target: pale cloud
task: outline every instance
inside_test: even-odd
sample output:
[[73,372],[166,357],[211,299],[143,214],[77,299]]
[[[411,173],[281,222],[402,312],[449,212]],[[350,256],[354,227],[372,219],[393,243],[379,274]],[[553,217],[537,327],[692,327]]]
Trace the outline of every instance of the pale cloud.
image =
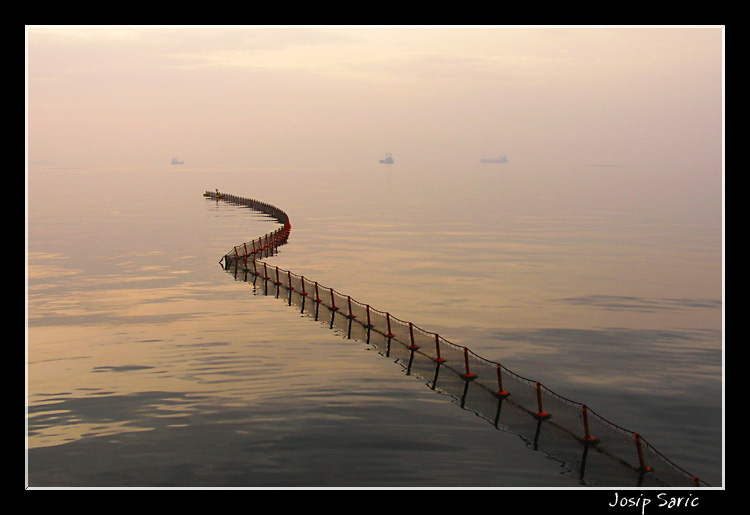
[[477,159],[477,153],[509,152],[516,162],[556,162],[562,154],[577,162],[616,163],[628,160],[670,165],[717,162],[721,155],[723,40],[722,28],[412,27],[27,27],[29,159],[92,164],[116,160],[136,165],[162,161],[176,152],[197,166],[258,164],[293,167],[311,161],[335,167],[374,158],[387,150],[399,152],[400,162],[430,158],[453,160]]

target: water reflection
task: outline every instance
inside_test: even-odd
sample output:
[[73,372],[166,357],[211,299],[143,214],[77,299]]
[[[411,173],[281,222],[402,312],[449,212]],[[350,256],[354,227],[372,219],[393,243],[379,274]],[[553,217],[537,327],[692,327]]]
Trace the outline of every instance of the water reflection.
[[274,281],[274,275],[255,274],[248,269],[233,266],[225,270],[237,280],[250,283],[255,294],[274,297],[346,338],[363,342],[374,347],[384,356],[400,364],[404,373],[425,380],[429,388],[449,396],[460,408],[474,413],[489,422],[496,430],[520,436],[531,450],[543,451],[586,486],[696,486],[695,479],[646,446],[640,452],[647,452],[652,464],[659,462],[658,466],[637,467],[627,462],[622,456],[633,457],[638,450],[636,443],[616,426],[609,427],[599,422],[592,431],[606,438],[608,445],[597,445],[601,440],[589,443],[571,428],[580,426],[577,417],[570,415],[571,406],[563,402],[550,409],[555,416],[539,416],[529,405],[523,394],[516,390],[510,394],[500,395],[484,383],[466,379],[461,368],[436,359],[409,342],[385,333],[343,312],[338,305],[333,308],[293,289],[287,288],[283,282]]
[[588,295],[583,296],[559,299],[563,302],[577,305],[602,308],[608,310],[615,310],[634,311],[644,313],[652,313],[662,311],[673,311],[688,308],[697,308],[720,309],[722,304],[720,300],[708,299],[669,298],[655,299],[647,299],[639,297],[606,295]]
[[[110,170],[106,173],[54,174],[35,180],[30,198],[47,191],[50,202],[30,202],[29,239],[29,469],[34,485],[316,486],[572,486],[581,471],[569,464],[567,477],[541,453],[527,452],[515,434],[504,431],[516,392],[499,406],[489,402],[483,419],[470,415],[480,382],[457,384],[450,402],[440,392],[453,373],[445,366],[427,368],[418,381],[422,355],[398,350],[394,339],[380,353],[398,357],[404,375],[365,344],[342,345],[341,338],[367,337],[356,319],[337,329],[348,307],[341,303],[332,327],[328,307],[317,305],[319,329],[310,314],[300,315],[283,287],[276,300],[275,278],[267,284],[269,296],[248,299],[251,287],[233,282],[214,266],[219,255],[241,235],[261,234],[269,224],[267,215],[223,203],[205,202],[195,192],[218,177],[215,169],[201,174],[125,174]],[[657,309],[645,322],[621,315],[654,308],[647,299],[713,297],[700,267],[683,267],[681,288],[672,288],[681,262],[671,258],[635,288],[634,275],[594,269],[597,260],[628,245],[590,249],[603,232],[619,242],[630,219],[603,227],[580,226],[601,216],[564,221],[564,212],[532,219],[515,216],[528,211],[516,204],[538,205],[518,194],[516,185],[475,183],[455,209],[478,206],[477,193],[486,197],[481,216],[460,215],[435,198],[401,186],[383,194],[383,178],[359,174],[261,174],[221,171],[221,179],[237,191],[251,187],[295,211],[296,235],[282,256],[267,260],[272,275],[275,262],[351,292],[366,291],[362,298],[411,316],[489,356],[512,357],[512,368],[555,382],[556,389],[610,410],[603,415],[642,430],[689,470],[704,474],[721,456],[721,431],[707,432],[707,424],[721,422],[721,395],[715,395],[718,372],[700,351],[697,329],[718,327],[716,323],[688,323],[706,310]],[[674,239],[653,237],[673,227],[655,219],[638,230],[650,247],[662,250]],[[651,367],[623,390],[618,366],[635,362]],[[549,425],[561,417],[545,402],[553,417],[540,425],[537,446],[543,449]],[[662,378],[661,390],[630,395],[646,381]],[[638,343],[636,359],[628,360],[618,351],[622,342]],[[460,179],[440,187],[441,200],[452,200]],[[534,420],[522,437],[532,450],[538,423]],[[574,275],[583,268],[604,278],[598,282]],[[98,194],[91,202],[80,202],[81,187]],[[612,358],[619,362],[586,363],[586,368],[565,365]],[[592,257],[575,269],[566,258],[579,262],[584,252]],[[589,293],[622,293],[630,298],[593,296]],[[696,371],[712,380],[687,382]],[[583,477],[592,485],[589,463],[588,453]],[[650,337],[658,351],[655,356],[644,347]],[[557,279],[566,278],[575,288],[558,287]],[[325,209],[320,209],[320,198],[336,198]],[[382,252],[382,237],[389,238],[388,253]],[[708,481],[718,485],[722,475],[714,473]],[[691,390],[671,396],[685,383]],[[700,252],[714,243],[699,241]],[[635,251],[612,264],[628,262]],[[496,415],[500,431],[491,430]]]
[[[518,435],[535,451],[541,450],[560,463],[584,485],[602,486],[696,486],[706,483],[677,466],[649,445],[640,436],[604,420],[585,406],[545,390],[546,403],[554,405],[549,412],[543,408],[542,385],[516,375],[497,365],[470,356],[467,347],[463,348],[463,365],[454,345],[448,342],[452,356],[447,360],[441,356],[439,335],[434,334],[436,352],[420,350],[426,333],[413,325],[357,302],[337,292],[260,260],[273,256],[276,247],[287,243],[290,227],[287,215],[274,206],[260,205],[260,209],[273,214],[285,227],[260,238],[250,252],[247,243],[236,247],[221,259],[222,267],[237,280],[252,284],[255,293],[275,297],[347,338],[364,342],[378,349],[381,354],[400,363],[406,373],[427,380],[430,388],[452,397],[461,409],[471,411],[491,423],[497,430]],[[221,196],[231,202],[242,203],[257,210],[257,201],[235,197]],[[493,368],[487,365],[495,365],[499,389],[492,388],[486,378]],[[502,386],[502,375],[514,383],[510,394]],[[479,376],[470,370],[470,360],[474,371],[481,367]],[[422,333],[415,339],[415,329]],[[582,436],[579,427],[586,428]],[[475,381],[481,375],[483,381]]]

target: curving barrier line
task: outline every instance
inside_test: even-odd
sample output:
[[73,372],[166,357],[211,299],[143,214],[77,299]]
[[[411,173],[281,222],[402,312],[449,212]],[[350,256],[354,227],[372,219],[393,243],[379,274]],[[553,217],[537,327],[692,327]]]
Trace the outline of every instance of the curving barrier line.
[[222,192],[204,192],[206,198],[244,206],[266,214],[282,225],[276,230],[235,247],[219,260],[224,270],[234,274],[235,279],[253,283],[254,288],[261,280],[266,296],[270,285],[278,298],[284,290],[288,304],[300,307],[302,311],[320,321],[321,305],[330,312],[330,328],[381,349],[384,354],[404,364],[407,373],[431,379],[431,387],[454,397],[463,409],[471,410],[492,423],[497,429],[519,435],[535,450],[542,450],[559,462],[585,486],[712,486],[678,466],[658,451],[639,434],[608,421],[584,404],[566,398],[550,390],[537,381],[516,374],[499,363],[483,358],[464,346],[456,345],[439,335],[355,300],[333,289],[263,261],[275,254],[277,248],[287,242],[291,229],[288,214],[271,204]]

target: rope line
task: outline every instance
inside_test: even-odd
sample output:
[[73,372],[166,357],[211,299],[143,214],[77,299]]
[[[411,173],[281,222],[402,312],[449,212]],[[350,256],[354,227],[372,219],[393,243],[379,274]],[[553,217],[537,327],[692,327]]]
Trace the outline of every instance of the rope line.
[[356,300],[335,290],[262,260],[274,255],[278,247],[287,243],[291,230],[288,214],[277,207],[261,201],[219,192],[204,192],[205,198],[244,206],[267,214],[282,225],[276,230],[233,248],[220,259],[223,269],[234,272],[236,280],[241,271],[246,282],[262,280],[266,290],[271,282],[278,298],[282,289],[287,292],[289,305],[293,303],[318,320],[321,306],[331,311],[330,327],[342,330],[347,336],[384,348],[388,357],[397,357],[407,365],[407,372],[431,378],[435,390],[441,369],[452,373],[449,377],[442,376],[440,389],[461,401],[461,408],[473,410],[501,430],[519,435],[535,449],[541,449],[560,461],[583,482],[590,481],[628,487],[631,481],[639,486],[712,486],[675,464],[651,445],[639,433],[628,430],[604,418],[586,405],[558,394],[536,381],[513,372],[500,363],[481,357],[466,347],[454,344],[441,336]]

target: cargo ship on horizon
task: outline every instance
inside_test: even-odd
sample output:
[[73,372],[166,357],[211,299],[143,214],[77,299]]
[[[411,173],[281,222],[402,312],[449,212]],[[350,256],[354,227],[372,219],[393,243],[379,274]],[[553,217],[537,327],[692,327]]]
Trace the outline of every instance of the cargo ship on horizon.
[[503,154],[503,155],[497,158],[484,158],[480,159],[481,164],[482,163],[508,163],[508,161],[507,157]]
[[380,160],[379,163],[384,164],[393,164],[394,162],[391,153],[386,153],[385,158]]

